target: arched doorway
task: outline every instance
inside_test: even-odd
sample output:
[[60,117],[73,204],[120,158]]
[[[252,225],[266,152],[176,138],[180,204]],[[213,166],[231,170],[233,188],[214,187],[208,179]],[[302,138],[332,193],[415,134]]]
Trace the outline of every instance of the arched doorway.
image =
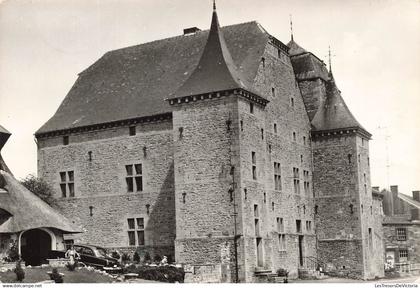
[[50,235],[46,231],[39,229],[32,229],[24,232],[21,236],[21,255],[26,265],[38,266],[42,264],[48,264],[47,258],[51,249],[51,244],[52,240]]

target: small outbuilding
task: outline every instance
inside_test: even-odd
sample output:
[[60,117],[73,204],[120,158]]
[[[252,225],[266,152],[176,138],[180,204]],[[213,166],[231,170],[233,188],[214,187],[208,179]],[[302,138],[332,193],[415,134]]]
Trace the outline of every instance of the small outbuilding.
[[64,249],[64,234],[81,232],[81,230],[70,221],[36,195],[27,189],[18,181],[14,177],[1,156],[1,150],[11,134],[0,125],[0,261],[7,257],[11,249],[16,249],[21,257],[27,265],[38,265],[47,263],[48,255],[51,250],[60,250]]

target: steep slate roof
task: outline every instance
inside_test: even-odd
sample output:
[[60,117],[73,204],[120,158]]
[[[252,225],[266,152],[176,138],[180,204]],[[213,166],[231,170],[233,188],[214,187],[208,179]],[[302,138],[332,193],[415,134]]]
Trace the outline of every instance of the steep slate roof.
[[44,227],[49,228],[55,228],[70,233],[82,232],[77,227],[34,194],[28,190],[7,172],[0,170],[0,176],[5,180],[6,184],[5,189],[0,189],[0,208],[13,215],[0,225],[0,233],[14,233],[26,230]]
[[4,145],[7,141],[11,135],[11,133],[5,129],[5,128],[0,125],[0,151],[1,151]]
[[[109,52],[80,74],[77,80],[52,118],[37,131],[36,135],[47,132],[135,118],[171,112],[170,106],[165,99],[171,97],[190,76],[200,60],[209,31],[201,31],[191,35],[179,36],[121,49]],[[225,41],[226,47],[231,53],[233,63],[244,77],[243,83],[253,83],[266,45],[269,40],[269,35],[255,21],[221,28]]]
[[326,99],[324,104],[319,107],[311,123],[312,125],[313,131],[319,131],[338,130],[348,128],[360,128],[369,135],[370,135],[360,124],[351,113],[343,99],[339,90],[336,85],[334,78],[332,74],[330,74],[330,79],[326,83]]
[[228,48],[227,48],[223,34],[220,28],[217,13],[214,6],[210,31],[202,54],[198,64],[188,79],[183,84],[173,95],[171,98],[176,98],[185,96],[189,96],[203,94],[211,92],[221,91],[240,88],[251,91],[252,86],[240,70],[236,67]]
[[307,51],[296,43],[293,39],[286,45],[289,47],[289,55],[292,56],[298,55],[300,54],[307,53]]

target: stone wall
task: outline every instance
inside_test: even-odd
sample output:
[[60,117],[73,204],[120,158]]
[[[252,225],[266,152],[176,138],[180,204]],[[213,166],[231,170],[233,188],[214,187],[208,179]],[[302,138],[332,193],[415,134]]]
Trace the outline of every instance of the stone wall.
[[[412,263],[420,263],[420,223],[407,222],[393,223],[384,223],[383,227],[385,243],[385,247],[386,251],[393,251],[395,254],[395,263],[405,262],[406,261]],[[398,240],[396,229],[398,228],[406,228],[407,234],[406,240]],[[399,256],[399,250],[406,249],[408,253],[407,259],[403,261]]]
[[[129,137],[129,130],[127,126],[69,135],[70,145],[63,145],[62,136],[38,139],[38,175],[46,180],[54,189],[57,208],[69,219],[83,228],[84,233],[74,236],[77,243],[87,243],[112,248],[135,250],[135,246],[129,247],[127,218],[144,218],[145,224],[145,245],[140,248],[155,254],[174,255],[173,242],[175,238],[175,218],[172,129],[172,123],[168,121],[136,125],[136,135]],[[142,164],[143,191],[135,192],[128,192],[125,178],[127,173],[124,165]],[[75,197],[63,198],[60,189],[60,175],[61,171],[74,171]]]
[[[310,145],[310,126],[304,103],[295,79],[289,57],[268,42],[264,53],[265,63],[261,63],[255,79],[255,87],[261,95],[270,101],[265,108],[254,104],[254,112],[250,114],[250,102],[240,98],[238,105],[240,126],[240,154],[241,180],[240,187],[237,191],[240,199],[242,216],[240,217],[242,227],[245,273],[244,277],[247,282],[256,282],[255,275],[255,269],[259,266],[257,262],[254,205],[258,205],[259,221],[259,235],[263,242],[262,256],[263,260],[263,268],[274,272],[281,267],[289,270],[291,278],[298,277],[298,247],[297,243],[298,235],[304,235],[304,256],[315,256],[315,227],[313,219],[313,203],[312,190],[305,192],[303,186],[303,170],[309,171],[308,181],[312,184],[312,169]],[[280,163],[281,179],[281,190],[275,190],[274,183],[274,162]],[[293,182],[293,167],[299,168],[300,188],[300,193],[295,193]],[[251,152],[256,152],[257,179],[253,180]],[[279,242],[279,232],[284,235],[287,249],[280,251]],[[279,231],[277,225],[277,218],[283,218],[284,231]],[[296,232],[296,222],[299,218],[302,223],[302,233]],[[305,226],[306,221],[311,221],[311,231],[306,231]]]
[[[239,171],[235,171],[231,168],[236,165],[238,141],[237,100],[236,96],[231,95],[205,101],[199,101],[174,107],[173,118],[174,159],[176,207],[176,225],[177,229],[175,245],[176,258],[179,263],[188,264],[198,267],[204,265],[224,265],[230,272],[235,262],[229,257],[223,260],[224,243],[234,236],[234,229],[233,183],[239,176]],[[221,282],[223,275],[219,275]]]

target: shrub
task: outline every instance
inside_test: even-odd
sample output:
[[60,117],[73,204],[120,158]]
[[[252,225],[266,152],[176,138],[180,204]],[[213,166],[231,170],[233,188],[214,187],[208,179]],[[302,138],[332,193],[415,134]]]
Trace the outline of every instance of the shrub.
[[183,283],[184,279],[185,273],[183,269],[172,266],[142,266],[136,267],[134,264],[124,268],[124,273],[137,273],[139,278],[149,280],[164,282],[174,283],[176,282]]
[[116,259],[120,259],[120,255],[117,251],[113,251],[111,255],[111,257]]
[[151,261],[151,257],[149,253],[147,252],[146,251],[144,258],[144,262],[146,263],[150,263]]
[[139,263],[140,261],[140,257],[138,253],[136,252],[138,251],[136,251],[133,256],[133,260],[135,263]]
[[289,273],[286,269],[282,268],[279,268],[277,271],[277,275],[280,277],[287,277]]
[[5,258],[4,260],[7,262],[14,262],[20,259],[19,258],[18,248],[15,242],[11,247],[8,252],[8,254]]
[[154,262],[159,263],[160,263],[160,262],[162,259],[163,258],[159,255],[155,255],[154,258]]
[[21,266],[21,260],[19,260],[16,264],[16,266],[14,270],[13,270],[16,275],[16,279],[18,282],[22,282],[25,277],[25,273]]
[[[63,280],[62,274],[61,276],[60,273],[59,274],[57,268],[53,268],[52,272],[50,276],[51,281],[52,280],[54,280],[55,283],[61,283],[65,282]],[[71,271],[73,271],[72,269]]]
[[73,261],[74,262],[67,262],[65,266],[66,266],[69,271],[74,271],[77,265],[77,263]]
[[130,256],[126,253],[123,253],[121,256],[121,261],[126,262],[130,261],[131,260]]

